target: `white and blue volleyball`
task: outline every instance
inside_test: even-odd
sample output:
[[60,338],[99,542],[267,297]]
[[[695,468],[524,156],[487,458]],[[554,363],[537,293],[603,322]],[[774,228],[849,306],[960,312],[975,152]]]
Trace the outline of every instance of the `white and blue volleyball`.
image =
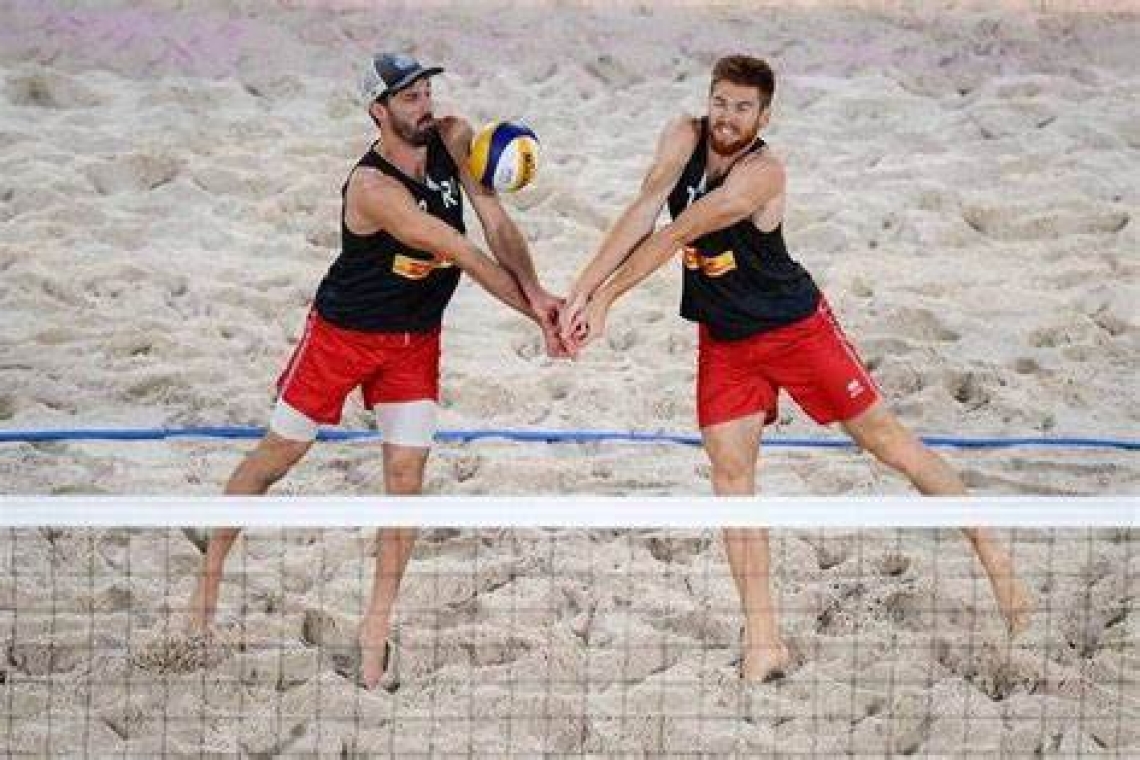
[[514,192],[524,187],[533,180],[537,172],[540,149],[537,137],[529,127],[516,123],[504,121],[492,121],[475,134],[470,148],[469,165],[472,174],[485,186],[500,192]]

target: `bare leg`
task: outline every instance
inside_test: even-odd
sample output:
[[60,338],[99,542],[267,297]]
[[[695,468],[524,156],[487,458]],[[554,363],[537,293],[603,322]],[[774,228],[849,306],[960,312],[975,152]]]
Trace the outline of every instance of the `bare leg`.
[[[779,633],[776,605],[771,592],[768,529],[726,528],[723,532],[727,558],[737,587],[746,621],[741,673],[746,680],[761,681],[783,671],[790,663],[790,654]],[[704,445],[711,462],[714,493],[719,496],[750,496],[756,494],[756,474],[763,423],[762,415],[755,415],[701,429]]]
[[[231,476],[223,492],[227,495],[262,495],[298,461],[303,457],[312,443],[290,440],[269,432],[238,466]],[[201,632],[208,631],[215,614],[226,558],[240,531],[235,528],[215,529],[211,534],[201,572],[189,604],[191,629]]]
[[[865,412],[844,424],[845,429],[859,445],[885,464],[905,475],[923,495],[947,496],[966,495],[967,490],[962,480],[943,458],[928,448],[915,436],[881,403],[877,403]],[[1011,636],[1020,633],[1028,624],[1034,605],[1031,595],[1015,575],[1011,557],[998,543],[991,530],[979,528],[964,528],[963,532],[971,544],[987,574],[997,603],[1002,612]]]
[[[379,530],[379,547],[375,565],[373,585],[368,609],[360,626],[359,639],[362,654],[361,677],[366,688],[372,689],[381,681],[386,668],[385,653],[391,627],[392,612],[403,575],[413,550],[418,530],[413,528],[388,528]],[[385,491],[390,495],[418,495],[422,492],[424,472],[430,449],[424,448],[384,444]]]

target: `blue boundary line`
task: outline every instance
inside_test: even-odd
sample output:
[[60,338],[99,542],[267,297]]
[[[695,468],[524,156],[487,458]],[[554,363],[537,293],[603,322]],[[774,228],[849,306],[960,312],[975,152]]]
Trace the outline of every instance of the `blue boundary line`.
[[[181,439],[258,439],[264,435],[265,428],[250,426],[194,426],[188,427],[48,429],[0,430],[0,443],[32,443],[78,441],[147,441]],[[485,429],[481,430],[440,430],[436,436],[436,441],[451,443],[492,439],[519,442],[564,443],[623,442],[630,443],[660,443],[700,446],[700,436],[693,434],[658,433],[611,430],[539,430]],[[1130,451],[1140,450],[1140,439],[1060,436],[1054,437],[964,437],[927,434],[921,440],[934,447],[970,449],[992,449],[1034,447],[1073,449],[1116,449]],[[764,440],[765,446],[792,448],[855,448],[854,443],[846,438],[824,437],[772,437]],[[378,432],[360,430],[320,429],[319,441],[380,441]]]

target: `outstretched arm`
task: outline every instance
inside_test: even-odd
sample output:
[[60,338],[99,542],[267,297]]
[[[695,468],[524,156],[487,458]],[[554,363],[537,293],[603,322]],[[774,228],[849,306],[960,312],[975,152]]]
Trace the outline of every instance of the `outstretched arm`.
[[598,250],[579,275],[573,288],[575,292],[591,293],[609,277],[643,239],[651,233],[672,188],[679,177],[699,135],[691,118],[686,116],[670,122],[661,134],[652,163],[643,181],[638,195],[619,217],[604,239]]
[[772,156],[759,155],[746,157],[737,165],[721,187],[692,204],[672,222],[646,238],[623,263],[609,280],[595,291],[587,313],[587,341],[600,337],[607,311],[615,301],[658,269],[681,248],[710,232],[725,228],[752,216],[784,191],[785,177],[782,165]]
[[350,200],[356,213],[364,219],[380,226],[409,247],[433,254],[439,260],[452,262],[461,268],[486,290],[504,303],[532,319],[538,319],[513,275],[502,267],[449,225],[419,208],[411,194],[399,182],[379,172],[361,169],[357,171],[350,189]]
[[564,340],[570,340],[577,321],[594,292],[622,263],[638,245],[650,235],[672,188],[679,177],[699,138],[699,131],[692,117],[684,116],[669,123],[660,136],[654,157],[637,196],[618,218],[603,240],[599,248],[577,277],[560,320],[561,331]]
[[482,226],[488,246],[496,260],[514,276],[528,303],[537,316],[547,338],[548,354],[566,356],[556,336],[556,322],[563,300],[552,295],[541,285],[527,241],[518,226],[507,213],[497,193],[479,182],[470,172],[468,159],[473,131],[468,121],[455,117],[440,119],[440,133],[458,168],[460,181]]

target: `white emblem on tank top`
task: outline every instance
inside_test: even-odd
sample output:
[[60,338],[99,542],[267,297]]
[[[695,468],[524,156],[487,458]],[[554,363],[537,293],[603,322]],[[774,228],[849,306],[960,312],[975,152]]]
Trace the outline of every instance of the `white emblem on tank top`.
[[698,199],[704,196],[707,192],[707,175],[702,175],[699,183],[695,186],[690,185],[685,188],[688,195],[688,199],[686,207],[690,206]]
[[458,205],[458,201],[455,197],[455,186],[454,181],[449,179],[441,182],[434,181],[429,175],[425,175],[425,184],[428,189],[441,195],[445,208],[450,208]]

